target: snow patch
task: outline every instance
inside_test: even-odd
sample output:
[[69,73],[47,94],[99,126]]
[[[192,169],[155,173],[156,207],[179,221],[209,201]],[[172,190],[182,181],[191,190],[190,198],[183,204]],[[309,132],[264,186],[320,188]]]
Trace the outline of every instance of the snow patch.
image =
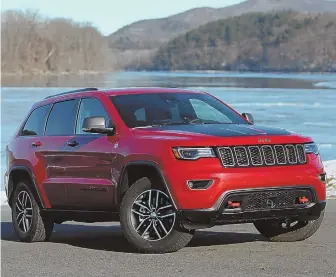
[[7,203],[7,197],[5,191],[0,191],[0,205],[3,206],[1,205],[6,205]]
[[327,197],[330,198],[336,198],[336,160],[330,160],[332,161],[328,161],[324,162],[324,164],[328,179],[332,179],[333,180],[329,181],[327,188]]

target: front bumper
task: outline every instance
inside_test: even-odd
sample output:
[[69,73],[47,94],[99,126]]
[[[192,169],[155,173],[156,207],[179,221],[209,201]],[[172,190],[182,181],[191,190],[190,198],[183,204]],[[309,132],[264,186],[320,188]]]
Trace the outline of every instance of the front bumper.
[[[326,198],[326,184],[320,180],[319,176],[324,173],[323,167],[316,166],[311,164],[291,166],[282,166],[247,168],[223,168],[218,161],[210,161],[213,159],[201,159],[195,163],[184,163],[177,161],[178,165],[170,166],[165,166],[163,173],[171,195],[178,210],[212,209],[221,198],[222,195],[230,191],[246,189],[266,189],[277,188],[300,187],[313,187],[318,201],[324,201]],[[212,185],[205,189],[190,189],[187,184],[193,180],[213,180]]]
[[217,210],[180,210],[179,213],[181,224],[188,229],[197,229],[208,228],[217,225],[222,225],[244,223],[252,223],[255,221],[273,219],[283,219],[288,218],[295,219],[299,221],[306,221],[318,219],[321,213],[326,207],[326,201],[320,201],[297,207],[278,209],[269,209],[250,211],[227,212],[220,208]]

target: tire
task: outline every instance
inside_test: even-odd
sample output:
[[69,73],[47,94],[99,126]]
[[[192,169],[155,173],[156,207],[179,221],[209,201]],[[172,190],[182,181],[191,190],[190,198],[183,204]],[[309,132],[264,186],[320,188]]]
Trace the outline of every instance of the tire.
[[[148,253],[164,253],[177,251],[186,246],[190,241],[194,234],[194,230],[187,230],[179,226],[176,213],[169,197],[163,190],[152,188],[151,181],[147,178],[141,178],[134,183],[127,191],[122,201],[120,209],[120,223],[125,236],[131,245],[141,252]],[[152,213],[149,208],[157,210],[157,217],[151,217]],[[142,217],[135,209],[140,207],[140,214],[145,213],[148,215]],[[159,198],[155,204],[150,204]],[[143,203],[141,207],[137,203]],[[144,204],[147,208],[143,208]]]
[[[52,221],[47,218],[41,216],[40,209],[32,193],[29,188],[29,181],[21,181],[17,186],[14,192],[13,198],[11,202],[12,216],[12,220],[14,229],[19,241],[26,242],[33,242],[48,241],[51,235],[54,225]],[[26,200],[24,205],[24,199]]]
[[282,220],[268,220],[258,221],[253,224],[259,232],[265,237],[271,241],[278,242],[292,242],[305,240],[307,239],[317,232],[323,220],[324,216],[324,209],[320,215],[318,219],[310,221],[296,221],[298,222],[293,221],[291,224],[292,226],[288,225]]

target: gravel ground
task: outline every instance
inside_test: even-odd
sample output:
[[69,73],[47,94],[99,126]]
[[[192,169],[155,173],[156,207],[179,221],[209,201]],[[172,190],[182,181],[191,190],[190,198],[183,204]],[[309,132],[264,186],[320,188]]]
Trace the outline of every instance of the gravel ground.
[[14,276],[18,277],[23,276],[68,276],[154,276],[191,276],[195,277],[216,276],[292,276],[336,276],[336,201],[329,200],[323,224],[318,232],[311,238],[303,242],[287,243],[274,243],[266,241],[257,232],[251,224],[220,226],[197,232],[190,245],[176,253],[157,255],[141,254],[135,253],[124,238],[118,224],[96,224],[66,223],[56,226],[50,242],[36,243],[23,243],[17,242],[13,233],[10,216],[10,211],[7,207],[2,209],[1,235],[1,263],[1,277]]

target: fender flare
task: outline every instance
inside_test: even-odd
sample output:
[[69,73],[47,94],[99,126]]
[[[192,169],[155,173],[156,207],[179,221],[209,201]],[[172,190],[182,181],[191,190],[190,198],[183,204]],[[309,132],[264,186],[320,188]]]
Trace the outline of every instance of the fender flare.
[[122,181],[124,177],[124,175],[128,167],[131,166],[137,165],[142,166],[147,166],[152,168],[155,169],[158,174],[168,193],[171,199],[174,207],[177,211],[177,208],[175,200],[170,191],[168,183],[165,178],[158,164],[152,161],[142,160],[134,160],[136,161],[131,161],[125,164],[122,169],[121,172],[119,179],[117,183],[116,203],[119,205],[120,204],[119,193],[119,189],[120,189],[122,185]]
[[31,183],[31,187],[30,187],[34,196],[35,196],[35,199],[40,207],[44,209],[44,205],[38,189],[36,183],[36,179],[32,171],[28,166],[16,165],[15,165],[9,170],[8,179],[8,185],[7,189],[8,191],[8,195],[7,197],[10,202],[14,189],[14,183],[12,179],[12,174],[16,171],[23,171],[27,173],[29,175]]

